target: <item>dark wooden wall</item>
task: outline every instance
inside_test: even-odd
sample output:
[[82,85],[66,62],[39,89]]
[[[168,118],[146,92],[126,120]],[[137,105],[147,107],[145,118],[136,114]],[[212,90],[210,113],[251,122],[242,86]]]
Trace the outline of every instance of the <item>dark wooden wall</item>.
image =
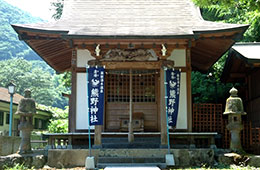
[[248,110],[248,118],[251,120],[253,128],[254,127],[260,127],[260,69],[256,69],[258,70],[253,70],[250,76],[249,77],[249,93]]

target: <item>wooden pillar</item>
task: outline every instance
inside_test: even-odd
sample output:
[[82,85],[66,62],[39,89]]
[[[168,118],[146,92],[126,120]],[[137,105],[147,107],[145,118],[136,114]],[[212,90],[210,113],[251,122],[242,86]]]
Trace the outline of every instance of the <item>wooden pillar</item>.
[[130,69],[130,87],[129,85],[130,89],[129,90],[130,94],[129,109],[129,129],[128,138],[128,142],[132,142],[134,141],[133,126],[133,106],[132,101],[133,103],[133,94],[132,85],[133,81],[132,80],[132,69]]
[[161,145],[163,146],[167,146],[167,130],[166,113],[165,98],[165,94],[164,77],[164,71],[162,67],[160,70],[160,113],[161,129],[160,127],[161,131]]
[[96,125],[95,128],[94,143],[95,146],[101,146],[102,144],[101,140],[102,138],[101,139],[102,130],[102,126],[100,125]]
[[190,48],[187,48],[186,53],[186,63],[187,71],[186,73],[187,77],[186,75],[187,82],[186,80],[187,84],[187,117],[188,131],[191,132],[192,132],[192,99],[191,82],[191,70],[192,72],[191,63],[191,53]]
[[71,68],[71,94],[69,102],[69,132],[75,132],[76,128],[76,97],[77,75],[76,71],[77,63],[77,52],[75,49],[72,51]]

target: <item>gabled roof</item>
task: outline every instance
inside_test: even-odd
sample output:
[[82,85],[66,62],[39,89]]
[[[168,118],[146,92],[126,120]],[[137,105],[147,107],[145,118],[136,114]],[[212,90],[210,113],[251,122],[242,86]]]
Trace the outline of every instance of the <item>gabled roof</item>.
[[[8,89],[6,88],[0,87],[0,101],[6,102],[10,103],[10,94],[8,93]],[[23,96],[17,93],[15,93],[13,97],[13,102],[14,104],[18,104],[19,102],[23,97]]]
[[240,27],[243,25],[235,24],[230,24],[206,21],[202,19],[199,9],[189,0],[65,0],[63,12],[61,19],[55,22],[38,24],[31,24],[21,25],[24,27],[35,29],[41,29],[51,31],[64,31],[71,35],[114,36],[162,36],[185,35],[194,35],[194,33],[230,29]]
[[[65,71],[71,69],[71,62],[72,50],[74,47],[85,46],[86,41],[93,49],[93,45],[97,43],[109,44],[110,42],[117,43],[128,43],[134,41],[141,43],[143,42],[153,44],[157,40],[157,46],[171,42],[178,42],[182,41],[188,44],[193,41],[194,46],[188,45],[191,49],[191,63],[194,70],[206,71],[240,38],[248,27],[249,25],[231,24],[216,22],[206,21],[202,19],[199,9],[189,0],[64,0],[64,7],[62,16],[60,20],[53,22],[33,24],[17,25],[12,25],[15,30],[19,35],[19,38],[24,41],[52,67],[59,72]],[[74,42],[78,42],[75,46]]]
[[233,47],[232,45],[232,50],[238,54],[237,56],[239,56],[246,60],[247,62],[252,63],[260,63],[260,43],[258,42],[253,42],[249,43],[236,43]]
[[[10,103],[10,94],[8,93],[8,89],[6,88],[0,87],[0,102]],[[18,105],[20,100],[24,98],[23,96],[17,93],[15,93],[13,97],[13,104]],[[42,109],[44,105],[41,105],[36,103],[36,109],[47,113],[50,115],[53,113],[51,111],[46,109]]]
[[248,43],[237,43],[233,45],[229,52],[229,54],[225,64],[224,69],[222,73],[221,80],[225,82],[243,82],[245,77],[247,73],[256,68],[260,68],[260,43],[258,42],[250,42]]

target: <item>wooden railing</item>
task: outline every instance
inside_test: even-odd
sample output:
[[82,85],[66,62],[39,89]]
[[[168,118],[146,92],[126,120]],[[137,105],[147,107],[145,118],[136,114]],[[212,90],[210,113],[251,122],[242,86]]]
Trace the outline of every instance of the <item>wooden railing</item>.
[[[221,135],[221,141],[215,143],[221,148],[229,148],[230,142],[230,133],[226,128],[226,126],[228,122],[227,117],[223,116],[223,109],[221,104],[193,104],[193,125],[193,132],[216,132]],[[243,121],[244,128],[241,132],[241,143],[244,149],[247,151],[254,153],[260,154],[260,128],[252,128],[251,122],[244,120]]]

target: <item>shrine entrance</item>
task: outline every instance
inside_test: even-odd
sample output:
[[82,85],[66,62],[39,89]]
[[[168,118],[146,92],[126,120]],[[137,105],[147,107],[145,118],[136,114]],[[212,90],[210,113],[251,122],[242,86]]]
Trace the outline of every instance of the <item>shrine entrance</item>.
[[158,112],[158,98],[158,94],[159,90],[158,86],[159,78],[159,70],[123,69],[125,70],[107,70],[105,79],[106,85],[105,84],[106,92],[105,105],[106,110],[105,115],[105,131],[123,131],[127,132],[128,130],[129,115],[132,111],[133,125],[133,131],[148,132],[158,132],[160,128],[160,116]]

